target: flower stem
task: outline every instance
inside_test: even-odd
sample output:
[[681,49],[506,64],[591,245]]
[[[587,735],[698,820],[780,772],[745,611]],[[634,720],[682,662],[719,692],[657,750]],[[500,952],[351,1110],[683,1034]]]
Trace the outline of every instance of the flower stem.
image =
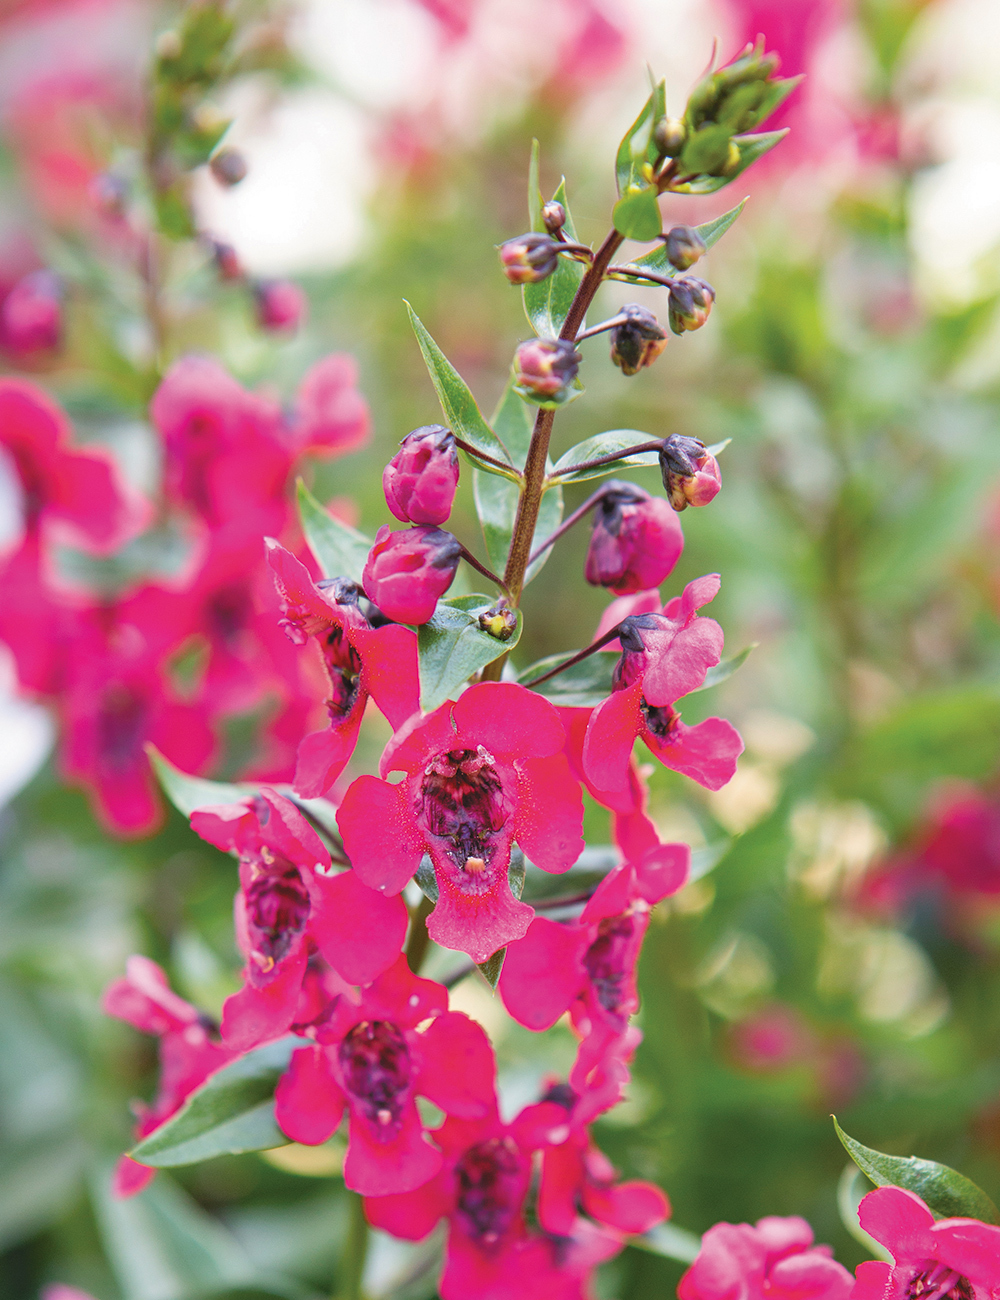
[[472,567],[503,591],[505,596],[510,596],[504,580],[483,564],[461,543],[461,557]]
[[406,943],[404,954],[411,971],[418,974],[429,944],[426,922],[435,905],[426,896],[422,896],[418,905],[410,910],[410,930]]
[[566,467],[549,475],[549,482],[568,475],[588,470],[616,462],[632,455],[654,450],[659,451],[665,440],[659,439],[643,443],[588,461]]
[[509,475],[516,475],[520,478],[520,473],[511,464],[494,458],[476,448],[453,433],[455,445],[475,459],[503,470]]
[[637,266],[631,266],[626,264],[608,266],[608,275],[616,277],[620,276],[628,277],[632,280],[640,278],[668,288],[675,287],[683,281],[683,277],[674,277],[662,275]]
[[362,1282],[368,1244],[368,1225],[364,1215],[362,1196],[357,1193],[345,1188],[345,1192],[348,1202],[348,1224],[336,1288],[333,1294],[333,1300],[366,1300],[362,1286]]
[[608,489],[606,485],[596,491],[589,497],[544,541],[534,550],[529,558],[529,567],[550,547],[566,533],[590,511],[606,493]]
[[617,624],[602,637],[590,645],[569,658],[564,662],[530,681],[522,683],[526,688],[533,688],[557,675],[594,654],[610,642],[618,637],[621,624]]

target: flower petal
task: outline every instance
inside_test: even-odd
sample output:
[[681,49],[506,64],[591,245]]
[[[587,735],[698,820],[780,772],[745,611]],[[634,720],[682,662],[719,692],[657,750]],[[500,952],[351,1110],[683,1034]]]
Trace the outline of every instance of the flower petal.
[[509,946],[497,988],[508,1012],[519,1023],[536,1032],[550,1028],[568,1008],[586,981],[581,960],[588,932],[575,925],[562,925],[541,917],[535,917],[524,937]]
[[610,697],[595,709],[589,722],[583,748],[583,764],[588,777],[599,790],[627,792],[629,785],[629,763],[635,739],[641,724],[641,682],[637,682],[627,689],[613,692]]
[[394,729],[419,710],[419,680],[416,636],[409,628],[398,625],[390,625],[375,629],[351,629],[349,639],[360,655],[362,684]]
[[554,755],[563,747],[565,736],[563,725],[554,706],[543,697],[515,683],[499,682],[484,682],[471,687],[462,693],[454,707],[455,724],[460,737],[467,738],[470,748],[482,743],[493,755],[513,755],[518,758]]
[[518,788],[514,823],[514,838],[534,865],[549,872],[564,872],[578,859],[584,848],[582,836],[583,805],[580,787],[563,753],[544,758],[527,759],[517,764]]
[[294,951],[282,960],[273,979],[264,987],[256,988],[249,983],[225,1000],[220,1032],[225,1045],[238,1051],[246,1051],[285,1032],[292,1025],[307,961],[306,944],[298,943]]
[[355,871],[349,869],[332,878],[317,876],[316,881],[321,902],[312,909],[309,922],[310,930],[326,960],[350,984],[368,984],[390,967],[397,958],[405,938],[408,916],[405,904],[399,895],[389,897],[363,884]]
[[583,1189],[583,1207],[590,1216],[599,1222],[631,1235],[645,1232],[668,1217],[670,1213],[670,1201],[659,1188],[648,1182],[637,1180],[610,1186],[586,1184]]
[[494,1081],[496,1065],[492,1048],[483,1028],[463,1013],[455,1011],[436,1017],[421,1038],[423,1063],[416,1090],[450,1115],[471,1119],[483,1117],[491,1113],[495,1104]]
[[894,1186],[876,1188],[863,1198],[858,1209],[858,1216],[862,1229],[890,1250],[898,1263],[918,1254],[923,1258],[933,1257],[934,1244],[929,1232],[935,1221],[933,1215],[922,1199],[910,1191]]
[[406,782],[393,786],[373,776],[365,775],[355,780],[347,791],[337,813],[337,821],[347,854],[362,882],[369,887],[390,894],[399,893],[418,867],[424,851],[424,844],[408,803]]
[[664,765],[689,777],[710,790],[717,790],[726,785],[735,773],[737,760],[744,747],[741,737],[728,721],[720,718],[709,718],[691,728],[678,719],[674,723],[665,739],[656,738],[646,727],[642,731],[642,738],[650,750]]
[[364,1200],[365,1215],[370,1225],[403,1240],[420,1241],[429,1234],[441,1218],[451,1211],[453,1198],[450,1192],[451,1177],[442,1174],[435,1177],[415,1191],[402,1194],[381,1196]]
[[308,734],[300,742],[297,753],[293,787],[296,793],[304,798],[320,797],[333,785],[345,768],[355,749],[366,702],[364,694],[360,692],[354,705],[344,718],[322,730]]
[[275,1093],[275,1118],[282,1131],[293,1141],[308,1145],[316,1145],[326,1141],[339,1127],[345,1105],[345,1098],[333,1075],[324,1048],[314,1044],[293,1051],[288,1068],[279,1081]]

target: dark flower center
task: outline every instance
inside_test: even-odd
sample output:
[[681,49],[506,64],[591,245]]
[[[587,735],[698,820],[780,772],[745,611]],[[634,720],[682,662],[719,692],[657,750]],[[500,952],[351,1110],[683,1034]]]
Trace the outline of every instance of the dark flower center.
[[584,957],[584,965],[592,984],[599,1003],[605,1010],[615,1012],[620,1008],[624,994],[624,986],[630,964],[631,950],[635,935],[635,926],[632,916],[623,915],[601,920],[598,927],[598,935],[588,948]]
[[677,713],[669,706],[657,706],[649,705],[643,698],[641,708],[646,727],[651,734],[661,740],[667,739],[678,717]]
[[415,810],[429,834],[449,842],[449,853],[460,867],[478,861],[480,870],[489,863],[492,853],[492,837],[502,830],[507,820],[501,780],[493,764],[493,757],[480,745],[477,750],[457,750],[439,754],[426,767]]
[[111,772],[123,772],[131,769],[141,756],[141,748],[144,737],[147,714],[147,702],[124,683],[109,683],[102,696],[97,717],[97,741],[100,765]]
[[369,1120],[381,1126],[398,1125],[412,1079],[412,1063],[405,1038],[395,1025],[386,1021],[364,1021],[354,1026],[339,1044],[338,1055],[346,1088],[360,1101]]
[[457,1192],[457,1213],[465,1232],[483,1245],[492,1246],[506,1233],[519,1207],[521,1162],[517,1148],[511,1138],[491,1138],[467,1150],[456,1166]]
[[356,702],[360,686],[360,658],[344,634],[344,629],[335,623],[321,640],[324,658],[331,686],[331,692],[326,704],[331,721],[338,721],[348,715]]
[[244,892],[253,946],[253,955],[265,974],[286,956],[305,927],[310,911],[309,894],[298,869],[286,860],[276,857],[266,848],[262,853],[264,865],[254,863],[255,877]]
[[927,1260],[914,1266],[914,1272],[907,1282],[905,1293],[906,1300],[974,1300],[974,1289],[967,1278],[945,1264],[934,1260]]

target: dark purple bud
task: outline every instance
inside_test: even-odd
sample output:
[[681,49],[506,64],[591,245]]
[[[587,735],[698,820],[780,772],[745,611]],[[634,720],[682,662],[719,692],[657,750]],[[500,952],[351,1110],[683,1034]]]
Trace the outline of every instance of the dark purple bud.
[[696,230],[687,226],[676,226],[669,231],[665,239],[667,257],[672,266],[680,271],[685,271],[698,261],[707,250],[705,242]]
[[546,229],[549,233],[554,235],[562,229],[566,220],[566,211],[562,204],[557,201],[553,200],[544,205],[542,211],[542,218]]
[[530,232],[505,242],[500,247],[500,257],[504,272],[510,282],[516,284],[536,283],[550,276],[557,265],[560,243],[547,233]]
[[17,281],[4,300],[0,309],[0,345],[10,353],[21,354],[54,350],[60,345],[62,333],[62,283],[57,275],[49,270],[43,269],[29,273]]
[[626,322],[613,328],[610,333],[611,359],[626,375],[634,375],[641,369],[650,365],[666,347],[669,335],[660,325],[653,313],[638,304],[625,304],[620,313],[628,318]]
[[582,357],[571,342],[564,340],[539,339],[527,340],[517,348],[514,361],[516,384],[527,396],[544,401],[555,401],[564,400],[577,374]]
[[260,281],[254,288],[258,323],[262,328],[272,331],[292,331],[301,323],[306,313],[306,299],[301,287],[288,280]]
[[585,566],[585,580],[592,585],[606,587],[619,596],[656,588],[673,569],[683,550],[684,542],[683,533],[675,513],[663,498],[655,497],[633,484],[612,480],[595,508],[593,528]]
[[395,622],[417,625],[425,623],[433,616],[438,600],[453,582],[461,553],[461,545],[451,533],[429,526],[417,526],[393,533],[386,525],[378,531],[363,572],[363,584],[366,595],[387,616]]
[[231,148],[224,148],[215,153],[210,160],[209,165],[212,175],[218,183],[228,188],[238,184],[247,176],[248,167],[245,157],[238,150]]
[[459,478],[459,461],[452,432],[438,424],[416,428],[402,440],[399,450],[385,468],[382,480],[387,503],[392,514],[401,521],[417,524],[436,525],[443,523],[449,517]]
[[689,505],[700,506],[708,504],[721,489],[721,475],[717,461],[701,441],[679,435],[673,435],[664,442],[659,454],[662,479],[672,508],[679,512]]
[[676,279],[670,284],[669,321],[670,327],[675,334],[679,334],[700,328],[708,318],[714,301],[715,291],[708,283],[695,277],[684,276]]
[[235,249],[229,244],[209,238],[208,245],[219,276],[223,281],[237,281],[243,278],[245,273]]

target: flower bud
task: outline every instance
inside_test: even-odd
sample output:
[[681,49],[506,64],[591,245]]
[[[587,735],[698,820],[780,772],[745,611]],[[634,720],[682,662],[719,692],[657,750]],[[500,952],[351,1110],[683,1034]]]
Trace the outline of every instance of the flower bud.
[[234,248],[229,244],[215,240],[210,240],[210,246],[212,255],[219,277],[225,281],[236,281],[242,279],[244,275],[244,269]]
[[447,519],[450,513],[459,477],[459,465],[454,435],[440,424],[416,428],[402,440],[399,450],[385,468],[382,480],[387,503],[392,514],[401,521],[424,525],[439,525]]
[[548,234],[537,232],[530,232],[510,240],[500,246],[499,253],[504,272],[510,282],[517,285],[540,282],[552,274],[557,264],[560,244]]
[[613,328],[610,333],[611,359],[625,374],[630,376],[653,363],[667,345],[669,335],[659,324],[652,312],[637,304],[625,304],[620,313],[628,317],[627,321]]
[[683,148],[687,135],[686,128],[683,121],[676,118],[665,117],[658,120],[654,128],[653,136],[654,142],[661,153],[666,156],[672,158],[678,156]]
[[58,276],[50,270],[42,269],[29,273],[17,281],[4,300],[0,309],[0,343],[9,353],[20,354],[52,350],[60,346],[62,331],[62,284]]
[[231,148],[224,148],[215,153],[210,160],[209,165],[212,175],[218,183],[228,188],[238,184],[247,176],[248,167],[245,157],[238,150]]
[[672,266],[679,271],[687,271],[706,251],[705,242],[696,230],[687,226],[676,226],[669,231],[665,240],[667,257]]
[[478,615],[478,622],[481,629],[497,640],[506,641],[512,637],[517,627],[517,617],[516,612],[503,605],[499,605]]
[[689,506],[706,506],[721,490],[721,475],[717,461],[700,440],[672,434],[664,443],[659,453],[662,480],[671,506],[678,512]]
[[564,206],[557,201],[553,200],[544,205],[542,209],[542,217],[546,230],[551,234],[555,235],[564,226],[566,219],[566,212]]
[[775,87],[786,94],[794,83],[773,80],[779,61],[775,54],[765,54],[762,40],[755,46],[747,46],[741,56],[728,65],[707,74],[692,91],[685,110],[686,139],[680,154],[680,165],[684,172],[722,176],[730,175],[739,167],[740,155],[732,137],[755,129],[783,98],[783,93],[775,94]]
[[705,323],[709,316],[715,295],[714,289],[706,282],[695,277],[676,278],[670,285],[669,322],[671,330],[677,335],[698,329]]
[[294,330],[303,320],[306,310],[306,298],[301,288],[289,280],[270,280],[257,283],[254,289],[258,323],[262,328],[273,331]]
[[564,340],[553,340],[537,338],[522,343],[517,348],[514,361],[516,385],[526,396],[543,401],[563,401],[577,374],[582,357],[571,342]]
[[417,625],[425,623],[433,616],[438,600],[453,582],[461,552],[460,542],[448,532],[429,526],[418,526],[395,532],[384,526],[379,529],[363,570],[363,584],[366,595],[388,618],[396,622]]
[[672,570],[683,551],[684,540],[679,521],[664,498],[654,497],[634,484],[612,480],[595,509],[593,528],[585,566],[585,580],[592,585],[609,588],[615,595],[626,595],[658,586]]

